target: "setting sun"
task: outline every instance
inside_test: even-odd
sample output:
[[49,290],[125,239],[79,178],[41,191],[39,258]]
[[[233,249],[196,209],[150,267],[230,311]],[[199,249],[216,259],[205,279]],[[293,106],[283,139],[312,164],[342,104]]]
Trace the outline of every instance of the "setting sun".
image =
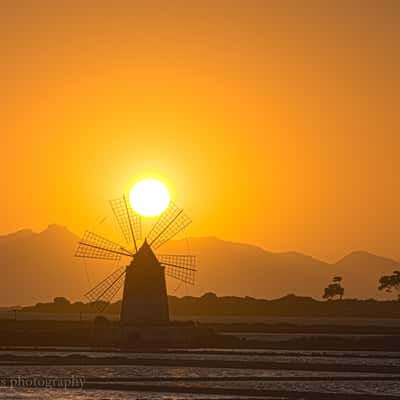
[[143,216],[151,217],[160,215],[168,206],[170,201],[170,195],[166,186],[158,180],[152,179],[145,179],[136,183],[132,188],[129,195],[130,204],[137,213]]

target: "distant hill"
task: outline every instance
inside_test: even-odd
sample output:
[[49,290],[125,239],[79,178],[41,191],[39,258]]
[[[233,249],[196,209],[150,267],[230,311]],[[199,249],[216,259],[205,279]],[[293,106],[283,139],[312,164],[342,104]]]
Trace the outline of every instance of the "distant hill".
[[[384,298],[393,297],[377,291],[377,283],[380,276],[400,268],[399,262],[359,251],[348,255],[336,263],[330,264],[296,252],[273,253],[252,245],[230,242],[211,237],[203,237],[173,241],[160,249],[160,253],[192,253],[198,256],[199,264],[195,287],[186,287],[173,280],[169,280],[169,293],[179,296],[188,295],[201,295],[207,292],[214,292],[221,296],[247,296],[271,299],[294,293],[299,295],[320,298],[324,288],[335,274],[344,277],[345,297],[372,298]],[[2,273],[0,284],[0,306],[33,304],[37,302],[46,302],[57,296],[64,296],[74,301],[83,299],[82,294],[86,292],[90,286],[103,278],[114,269],[110,263],[87,263],[74,257],[78,237],[66,228],[56,225],[52,225],[42,232],[36,233],[30,230],[24,230],[0,237],[0,266]]]
[[[297,252],[277,253],[268,252],[256,246],[225,241],[211,237],[209,238],[190,238],[190,250],[198,256],[199,268],[197,278],[195,295],[200,295],[208,291],[216,293],[220,296],[251,296],[261,298],[276,298],[289,294],[295,294],[320,298],[324,287],[329,283],[333,276],[339,275],[343,277],[343,285],[345,289],[345,297],[389,299],[396,296],[377,291],[379,277],[400,268],[400,262],[380,257],[361,251],[354,252],[335,263],[330,264]],[[177,241],[167,245],[164,251],[174,253],[185,247],[185,243]]]
[[[385,301],[348,299],[329,301],[318,300],[308,297],[289,295],[270,300],[248,297],[226,296],[219,297],[213,293],[207,293],[199,297],[187,296],[181,297],[169,296],[169,306],[171,319],[182,317],[196,318],[194,316],[211,317],[270,316],[291,317],[338,317],[399,318],[400,312],[400,302],[396,300]],[[72,303],[66,298],[56,298],[53,302],[41,303],[21,308],[20,313],[28,312],[30,317],[35,313],[43,315],[55,314],[53,318],[57,320],[61,315],[70,314],[69,319],[75,319],[79,313],[86,314],[92,314],[98,312],[98,308],[91,303],[76,302]],[[121,299],[109,305],[106,309],[107,314],[119,315],[121,308]],[[221,323],[225,319],[220,319]]]
[[[30,230],[24,230],[0,237],[0,268],[2,275],[0,282],[0,305],[2,306],[30,304],[51,299],[57,296],[63,296],[75,299],[80,298],[87,291],[89,286],[87,280],[83,261],[75,258],[74,254],[77,244],[78,237],[65,228],[57,225],[51,225],[41,233],[36,233]],[[98,269],[91,268],[91,273],[94,278],[100,279],[111,269],[108,265],[99,263]]]

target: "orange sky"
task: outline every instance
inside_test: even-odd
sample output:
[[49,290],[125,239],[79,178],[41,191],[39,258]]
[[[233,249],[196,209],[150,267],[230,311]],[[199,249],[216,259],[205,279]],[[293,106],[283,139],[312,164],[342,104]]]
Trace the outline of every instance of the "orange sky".
[[185,207],[194,220],[189,235],[210,235],[257,244],[274,251],[297,250],[331,261],[356,248],[399,259],[400,208],[399,159],[399,48],[400,4],[395,1],[275,1],[175,1],[78,1],[6,0],[1,3],[0,22],[1,136],[0,159],[1,166],[0,235],[25,227],[39,230],[56,221],[79,233],[96,222],[108,211],[107,200],[119,195],[135,178],[152,173],[169,181],[176,202]]

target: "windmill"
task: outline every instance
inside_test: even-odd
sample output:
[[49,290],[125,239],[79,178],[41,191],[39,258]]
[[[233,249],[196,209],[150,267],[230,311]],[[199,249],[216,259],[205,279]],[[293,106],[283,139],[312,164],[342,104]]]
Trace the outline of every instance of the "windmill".
[[87,230],[80,240],[74,256],[95,259],[120,261],[121,257],[130,257],[130,263],[125,267],[119,267],[102,281],[85,294],[91,303],[102,305],[102,312],[123,286],[122,306],[120,319],[122,324],[133,324],[140,323],[161,324],[169,322],[169,314],[165,274],[188,284],[194,284],[196,260],[193,255],[183,255],[155,254],[156,250],[189,225],[191,221],[184,211],[171,201],[168,206],[158,219],[142,242],[142,225],[141,216],[134,211],[124,196],[110,201],[113,213],[125,240],[126,247]]

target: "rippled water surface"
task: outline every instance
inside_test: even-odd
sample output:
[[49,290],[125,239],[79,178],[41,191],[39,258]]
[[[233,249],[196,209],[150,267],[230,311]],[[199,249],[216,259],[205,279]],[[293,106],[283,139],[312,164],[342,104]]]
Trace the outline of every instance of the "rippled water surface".
[[[31,365],[0,365],[0,376],[12,378],[19,377],[83,377],[93,388],[79,389],[57,389],[10,387],[4,384],[0,389],[0,399],[62,399],[69,400],[92,399],[96,400],[119,399],[230,399],[251,398],[252,391],[263,391],[263,398],[277,398],[276,392],[282,392],[281,398],[291,398],[289,393],[302,392],[326,394],[333,393],[344,393],[351,399],[353,394],[363,394],[386,397],[384,395],[400,396],[400,373],[385,374],[381,372],[382,366],[393,367],[400,367],[400,354],[391,352],[323,351],[243,350],[229,350],[205,349],[140,353],[73,351],[69,349],[61,349],[57,351],[34,351],[25,349],[16,351],[5,350],[0,352],[0,356],[8,355],[23,356],[59,356],[80,355],[97,360],[101,357],[123,357],[130,360],[151,360],[155,365],[51,365],[47,366]],[[247,369],[248,364],[257,361],[291,364],[293,369]],[[188,360],[203,360],[208,361],[205,366],[199,367],[157,365],[157,360],[174,360],[179,363]],[[318,371],[318,365],[339,365],[353,366],[353,372],[340,372]],[[220,360],[227,361],[243,362],[243,368],[215,368],[213,363]],[[359,366],[371,366],[373,371],[367,373],[356,371]],[[302,370],[297,366],[308,364],[310,370]],[[213,393],[200,393],[204,388]],[[269,391],[274,391],[274,396],[268,396]],[[111,385],[100,388],[95,385]],[[142,385],[146,386],[146,390],[142,390]],[[189,393],[178,393],[185,390]]]

